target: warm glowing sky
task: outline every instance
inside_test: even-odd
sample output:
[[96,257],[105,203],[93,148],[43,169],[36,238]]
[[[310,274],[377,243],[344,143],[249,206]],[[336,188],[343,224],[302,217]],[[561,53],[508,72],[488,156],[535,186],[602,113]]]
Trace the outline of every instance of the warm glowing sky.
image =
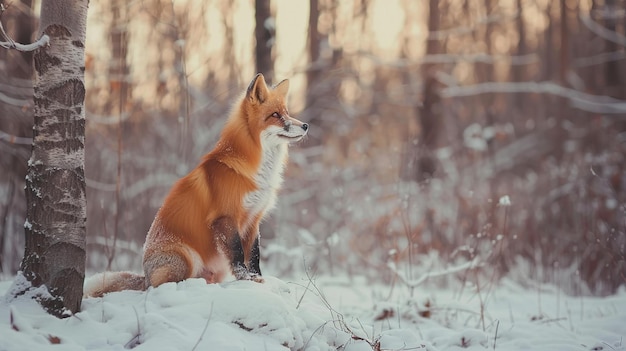
[[[174,1],[175,9],[178,13],[188,13],[192,36],[186,41],[185,59],[190,84],[201,85],[208,72],[222,57],[221,51],[225,44],[224,13],[233,13],[227,18],[234,23],[233,43],[242,87],[254,74],[254,12],[253,1],[236,1],[230,10],[224,10],[226,2],[220,1],[200,2],[202,1]],[[396,56],[399,48],[399,35],[406,19],[401,0],[372,0],[367,26],[369,33],[362,33],[362,20],[354,17],[354,2],[341,2],[337,10],[336,35],[330,38],[330,45],[343,48],[345,53],[353,53],[359,50],[373,50],[380,53],[381,58],[390,59]],[[273,0],[272,5],[276,19],[277,33],[275,51],[276,68],[275,75],[277,79],[290,78],[292,82],[292,102],[297,110],[302,101],[302,89],[304,85],[304,72],[308,58],[306,45],[308,32],[309,0]],[[160,55],[171,58],[168,47],[152,41],[150,37],[155,28],[146,24],[150,19],[145,7],[147,2],[128,2],[130,43],[131,48],[128,62],[131,68],[132,79],[136,87],[153,78],[153,74],[145,73],[146,59]],[[105,79],[110,56],[107,32],[110,19],[108,12],[102,9],[109,3],[91,2],[88,23],[87,54],[94,58],[95,65],[94,69],[103,74],[88,75],[88,80],[101,76]],[[149,89],[135,89],[133,96],[137,98],[149,99]],[[426,31],[416,24],[412,30],[417,35]],[[320,30],[325,30],[329,24],[320,19]],[[166,77],[174,72],[161,72],[160,75]],[[172,21],[168,14],[162,21]],[[98,85],[107,83],[93,81],[92,84]]]

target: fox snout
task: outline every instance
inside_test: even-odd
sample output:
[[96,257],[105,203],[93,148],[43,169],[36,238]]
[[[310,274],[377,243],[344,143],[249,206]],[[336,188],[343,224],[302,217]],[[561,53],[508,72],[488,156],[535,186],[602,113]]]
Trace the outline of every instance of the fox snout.
[[277,134],[280,138],[287,141],[291,143],[299,141],[308,133],[309,125],[298,120],[294,118],[287,116],[284,120],[283,126],[282,130],[278,131]]
[[289,132],[291,127],[301,128],[304,133],[306,134],[308,130],[309,126],[307,123],[304,123],[296,119],[292,118],[289,118],[285,120],[284,127],[284,131]]

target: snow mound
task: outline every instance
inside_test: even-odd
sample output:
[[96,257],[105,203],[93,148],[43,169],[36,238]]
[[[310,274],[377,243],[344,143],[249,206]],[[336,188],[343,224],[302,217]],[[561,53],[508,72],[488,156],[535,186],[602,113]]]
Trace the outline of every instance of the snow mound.
[[127,291],[107,294],[102,298],[88,298],[83,301],[81,312],[63,321],[46,314],[33,299],[10,299],[8,294],[0,304],[0,350],[42,350],[55,347],[55,343],[62,343],[65,350],[119,350],[123,349],[150,350],[299,350],[336,350],[337,346],[349,339],[347,335],[331,328],[323,328],[328,322],[321,318],[316,306],[308,304],[298,305],[298,297],[286,283],[267,276],[263,284],[247,281],[237,281],[221,284],[208,284],[202,279],[191,279],[178,283],[168,283],[145,292]]
[[207,284],[203,279],[191,279],[178,283],[170,283],[143,291],[125,291],[107,294],[102,298],[83,299],[82,312],[65,319],[58,319],[45,313],[36,301],[36,296],[11,297],[12,292],[26,284],[19,275],[14,281],[0,282],[0,294],[7,293],[0,301],[0,351],[29,350],[217,350],[221,351],[240,350],[252,351],[295,350],[319,351],[410,350],[537,350],[626,351],[626,291],[622,290],[612,297],[573,297],[564,295],[557,289],[542,286],[530,289],[504,282],[494,288],[486,299],[467,288],[462,290],[429,288],[417,291],[369,283],[365,280],[331,277],[287,283],[267,275],[263,284],[247,281],[235,281],[218,284]]

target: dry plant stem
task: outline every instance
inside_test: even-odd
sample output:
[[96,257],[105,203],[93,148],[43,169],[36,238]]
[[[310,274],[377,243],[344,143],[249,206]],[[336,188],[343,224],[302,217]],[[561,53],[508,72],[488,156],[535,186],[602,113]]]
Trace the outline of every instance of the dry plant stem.
[[177,53],[177,58],[180,69],[177,70],[179,83],[181,86],[179,90],[180,92],[179,117],[183,117],[179,147],[182,162],[186,162],[187,158],[187,148],[185,145],[189,138],[190,112],[190,102],[188,76],[186,67],[185,48],[185,43],[183,38],[181,38],[180,28],[180,24],[177,19],[174,5],[174,1],[171,1],[171,7],[173,22],[171,25],[174,30],[173,34]]
[[307,286],[306,286],[304,291],[297,304],[296,309],[298,309],[303,300],[305,295],[306,295],[306,292],[311,290],[310,287],[310,285],[314,284],[313,281],[313,277],[315,276],[315,272],[312,277],[308,270],[306,264],[306,262],[303,258],[303,261],[305,272],[307,276],[308,280]]
[[[310,284],[306,286],[312,285],[323,304],[327,307],[329,311],[331,316],[331,320],[324,323],[314,331],[311,337],[319,330],[327,324],[332,321],[334,326],[339,329],[351,335],[351,340],[359,340],[364,341],[370,345],[373,350],[380,350],[380,343],[378,339],[372,341],[367,338],[360,337],[348,326],[344,319],[343,315],[333,308],[317,285],[316,285],[311,276],[308,270],[305,270],[308,279]],[[365,333],[364,327],[360,324],[364,332]],[[306,350],[306,344],[304,348]]]
[[498,319],[496,326],[496,328],[494,338],[493,350],[495,351],[496,350],[496,346],[498,331],[500,322],[499,321]]
[[198,346],[202,340],[205,334],[212,317],[214,302],[212,302],[210,312],[207,321],[201,334],[199,337],[199,338],[192,349],[192,351],[195,351]]
[[137,332],[134,337],[125,344],[124,348],[128,349],[132,349],[141,344],[141,342],[140,338],[142,333],[141,332],[141,328],[137,311],[134,306],[133,309],[136,317],[137,327]]
[[120,211],[121,201],[120,203],[121,184],[122,162],[122,150],[123,146],[122,131],[122,120],[124,96],[123,97],[124,90],[120,88],[118,97],[119,101],[118,106],[118,120],[117,143],[117,162],[115,196],[116,210],[114,219],[114,223],[113,246],[108,257],[107,270],[111,269],[112,262],[114,258],[116,249],[116,245],[119,234]]
[[393,263],[388,264],[388,268],[404,283],[407,287],[414,288],[422,284],[430,278],[438,277],[456,273],[461,271],[474,269],[482,266],[482,263],[479,262],[477,258],[473,260],[465,263],[461,265],[437,272],[429,272],[423,275],[419,278],[414,280],[410,280],[400,272],[397,269]]
[[[498,246],[498,251],[497,255],[498,259],[501,259],[503,255],[503,242],[507,236],[507,224],[508,206],[505,206],[504,209],[505,213],[504,214],[504,221],[503,225],[502,238],[496,243]],[[495,278],[497,271],[494,267],[492,272],[487,291],[485,295],[485,299],[487,299],[491,292],[495,282]]]
[[[407,239],[408,245],[408,261],[407,274],[409,280],[413,279],[413,274],[412,270],[413,264],[413,245],[411,233],[411,225],[409,216],[407,212],[409,207],[408,204],[409,199],[407,199],[407,210],[403,212],[401,217],[403,225],[404,232]],[[413,297],[414,293],[414,287],[410,287],[410,296]]]
[[481,288],[480,286],[478,272],[474,270],[475,276],[477,293],[480,303],[480,321],[482,326],[482,330],[485,331],[486,329],[484,316],[485,310],[484,311],[485,303],[481,293]]

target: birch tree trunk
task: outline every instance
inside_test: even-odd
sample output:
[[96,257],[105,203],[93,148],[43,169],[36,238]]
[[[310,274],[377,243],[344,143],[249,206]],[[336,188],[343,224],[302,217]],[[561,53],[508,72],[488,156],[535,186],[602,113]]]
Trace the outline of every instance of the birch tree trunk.
[[50,313],[58,317],[65,317],[80,310],[82,298],[85,267],[86,199],[84,169],[84,140],[85,124],[84,101],[85,96],[84,75],[84,48],[88,0],[42,0],[40,35],[46,34],[50,37],[49,45],[36,50],[34,57],[35,72],[34,101],[35,105],[32,154],[28,164],[26,183],[27,210],[25,228],[25,252],[21,267],[23,274],[30,282],[32,287],[46,286],[50,295],[41,294],[37,297],[42,306]]

